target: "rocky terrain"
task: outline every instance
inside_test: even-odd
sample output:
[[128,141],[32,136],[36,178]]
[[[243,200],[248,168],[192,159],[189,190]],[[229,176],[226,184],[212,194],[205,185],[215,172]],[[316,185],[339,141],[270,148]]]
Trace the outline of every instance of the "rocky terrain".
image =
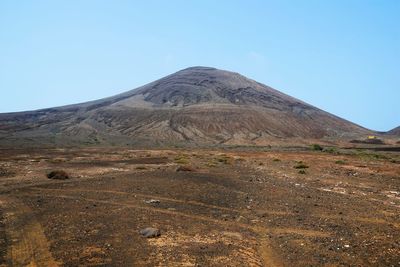
[[[0,266],[269,266],[400,266],[400,155],[395,152],[377,152],[332,148],[320,150],[315,145],[316,150],[293,148],[289,150],[262,149],[222,150],[199,149],[193,150],[135,150],[115,148],[0,150],[0,262]],[[59,177],[47,175],[55,170],[63,176]]]
[[4,147],[12,145],[27,146],[112,145],[126,145],[146,147],[184,145],[262,145],[289,138],[298,138],[299,143],[306,139],[335,139],[348,140],[373,133],[368,130],[310,105],[236,73],[205,67],[191,67],[141,87],[116,96],[86,103],[27,112],[0,114],[0,145]]

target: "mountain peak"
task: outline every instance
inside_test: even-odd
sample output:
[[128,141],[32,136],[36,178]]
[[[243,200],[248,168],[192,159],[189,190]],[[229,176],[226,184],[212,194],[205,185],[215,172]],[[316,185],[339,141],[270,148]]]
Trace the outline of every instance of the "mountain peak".
[[237,73],[208,67],[196,66],[179,71],[131,92],[134,95],[142,95],[144,100],[158,106],[168,106],[181,107],[199,104],[216,104],[247,105],[265,107],[277,109],[286,109],[291,108],[295,105],[300,105],[305,108],[306,104],[269,87],[247,78]]
[[218,70],[217,68],[204,66],[192,66],[181,70],[179,71],[188,71],[192,70],[195,71],[209,71]]

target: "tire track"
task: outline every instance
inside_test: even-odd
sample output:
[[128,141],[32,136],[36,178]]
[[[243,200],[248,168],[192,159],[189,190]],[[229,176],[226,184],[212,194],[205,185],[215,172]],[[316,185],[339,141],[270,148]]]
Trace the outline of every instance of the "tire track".
[[31,209],[16,199],[7,198],[1,197],[0,204],[5,211],[5,226],[7,243],[7,257],[6,255],[7,266],[13,266],[50,267],[59,266],[59,263],[54,260],[49,249],[48,241],[39,222],[33,217]]
[[[182,217],[193,220],[197,220],[226,227],[237,227],[251,231],[257,235],[258,247],[258,253],[263,262],[264,266],[269,266],[274,267],[283,266],[282,262],[273,250],[268,237],[271,234],[294,234],[306,237],[326,237],[330,234],[312,230],[292,228],[280,228],[276,227],[272,228],[268,228],[258,225],[254,225],[233,221],[227,221],[221,220],[207,216],[196,214],[190,214],[180,211],[164,209],[153,206],[144,205],[141,203],[130,201],[102,200],[91,197],[85,197],[81,195],[77,196],[68,194],[69,193],[89,192],[98,193],[106,193],[118,195],[135,195],[144,198],[155,198],[182,204],[188,204],[238,213],[245,216],[249,214],[249,211],[211,205],[195,201],[187,201],[154,195],[122,192],[110,190],[72,189],[59,189],[37,188],[30,188],[37,192],[28,193],[27,192],[23,194],[32,197],[32,195],[39,196],[44,196],[45,193],[48,196],[73,200],[77,200],[77,199],[89,202],[98,203],[117,206],[125,208],[131,208],[156,212],[169,215]],[[63,192],[67,194],[62,194]]]

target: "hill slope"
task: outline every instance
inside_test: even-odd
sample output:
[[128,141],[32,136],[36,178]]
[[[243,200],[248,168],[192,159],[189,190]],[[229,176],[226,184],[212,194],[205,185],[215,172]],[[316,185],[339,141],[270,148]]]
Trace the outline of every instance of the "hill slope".
[[397,127],[387,132],[387,134],[391,135],[400,136],[400,126],[398,127]]
[[351,138],[355,136],[369,134],[370,131],[280,92],[236,73],[205,67],[192,67],[178,72],[146,85],[119,95],[95,101],[73,105],[27,112],[0,114],[0,145],[6,145],[15,142],[19,144],[50,144],[64,145],[97,144],[165,145],[186,144],[265,144],[274,139],[299,137],[300,138]]

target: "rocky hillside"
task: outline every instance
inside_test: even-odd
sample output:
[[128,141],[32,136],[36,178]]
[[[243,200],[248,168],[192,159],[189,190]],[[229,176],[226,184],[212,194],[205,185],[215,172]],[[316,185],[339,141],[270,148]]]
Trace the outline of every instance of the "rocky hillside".
[[144,146],[173,145],[253,144],[267,144],[273,140],[291,138],[309,139],[322,138],[335,138],[350,139],[356,136],[370,134],[368,130],[310,105],[236,73],[205,67],[192,67],[178,72],[141,87],[122,94],[96,101],[61,107],[25,112],[0,114],[0,145],[71,145],[92,144],[135,145]]
[[387,132],[387,134],[391,135],[400,136],[400,126],[398,127],[397,127]]

